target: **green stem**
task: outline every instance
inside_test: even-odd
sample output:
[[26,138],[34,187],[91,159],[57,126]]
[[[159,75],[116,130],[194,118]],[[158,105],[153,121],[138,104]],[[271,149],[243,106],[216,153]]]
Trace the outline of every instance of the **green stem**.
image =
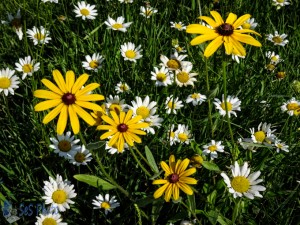
[[131,147],[129,147],[129,149],[135,160],[143,171],[145,172],[147,176],[151,177],[151,175],[144,167],[138,159],[136,155]]
[[133,146],[135,150],[136,150],[138,154],[149,167],[151,168],[151,166],[147,160],[138,149],[136,146]]
[[190,212],[197,221],[197,224],[201,225],[201,224],[198,218],[197,219],[197,215],[185,204],[182,200],[181,203],[189,212],[190,210]]
[[[212,119],[211,111],[212,109],[211,104],[211,100],[209,96],[208,97],[208,116],[211,132],[211,138],[215,137],[214,136],[213,124]],[[210,95],[210,89],[209,80],[208,71],[208,67],[207,62],[208,64],[208,60],[209,59],[205,58],[205,69],[206,79],[207,95]]]

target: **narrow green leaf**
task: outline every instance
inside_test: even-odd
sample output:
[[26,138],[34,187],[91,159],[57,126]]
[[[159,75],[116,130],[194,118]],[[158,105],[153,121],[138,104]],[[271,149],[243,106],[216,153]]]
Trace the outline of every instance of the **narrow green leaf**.
[[96,142],[87,144],[86,148],[89,150],[93,150],[98,149],[105,145],[105,141],[100,141]]
[[75,176],[73,177],[79,181],[83,182],[97,188],[101,187],[100,188],[103,190],[110,190],[116,188],[115,186],[108,182],[102,179],[92,175],[82,174],[73,175]]
[[152,153],[148,147],[146,145],[145,147],[145,151],[147,160],[151,167],[152,171],[156,173],[157,175],[159,172],[159,170],[156,163]]
[[194,215],[196,212],[196,207],[195,196],[194,194],[192,195],[187,195],[187,200],[189,201],[187,201],[189,209],[190,209],[189,213],[189,215],[191,211]]
[[205,161],[202,162],[203,167],[209,170],[216,171],[220,171],[219,167],[215,164],[211,162]]
[[211,211],[208,212],[206,216],[207,216],[208,220],[212,223],[211,224],[215,225],[217,222],[218,217],[219,213],[216,211],[211,210]]

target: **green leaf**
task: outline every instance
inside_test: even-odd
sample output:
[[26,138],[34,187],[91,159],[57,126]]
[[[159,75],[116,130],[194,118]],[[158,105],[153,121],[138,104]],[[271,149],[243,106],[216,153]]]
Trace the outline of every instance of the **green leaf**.
[[159,172],[159,170],[156,164],[156,162],[151,151],[150,150],[146,145],[145,147],[145,151],[147,160],[150,165],[151,168],[153,172],[155,172],[157,175]]
[[218,222],[222,225],[231,225],[232,224],[231,220],[228,219],[224,217],[220,214],[219,214],[217,219],[217,223]]
[[218,220],[219,213],[216,211],[211,210],[211,211],[208,212],[206,216],[207,216],[208,220],[212,223],[211,224],[215,225],[217,222],[217,218]]
[[[190,209],[189,211],[189,215],[191,211],[194,215],[196,212],[196,207],[195,196],[194,194],[192,195],[187,195],[187,200],[189,201],[187,201],[189,209]],[[189,216],[191,216],[190,214]]]
[[79,181],[86,183],[94,187],[99,188],[99,187],[103,190],[110,190],[116,188],[115,186],[108,182],[96,176],[84,174],[78,174],[73,177]]
[[104,147],[105,141],[99,141],[97,142],[87,144],[86,148],[89,150],[93,150],[101,148],[103,145]]
[[220,171],[219,167],[215,164],[211,162],[205,161],[202,162],[203,167],[204,167],[209,170],[216,171]]

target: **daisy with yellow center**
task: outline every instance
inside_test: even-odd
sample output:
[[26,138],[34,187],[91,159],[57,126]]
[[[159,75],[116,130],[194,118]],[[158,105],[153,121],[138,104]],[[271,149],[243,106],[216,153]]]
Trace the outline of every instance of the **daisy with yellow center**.
[[154,115],[155,115],[157,109],[156,104],[157,106],[157,102],[153,101],[150,102],[150,97],[147,95],[143,101],[142,98],[138,96],[136,96],[135,101],[131,101],[132,105],[133,106],[129,106],[129,110],[130,108],[133,112],[133,115],[138,115],[142,116],[142,120],[144,121]]
[[20,83],[19,79],[15,74],[14,76],[15,71],[8,68],[5,69],[1,69],[0,72],[0,93],[3,92],[5,96],[8,96],[8,92],[9,93],[13,95],[14,95],[14,89],[15,89],[19,88],[18,84]]
[[277,153],[279,153],[281,151],[289,152],[289,146],[285,144],[285,143],[278,139],[276,139],[274,145],[276,148]]
[[207,97],[206,96],[199,93],[195,93],[191,94],[187,97],[186,102],[187,103],[192,103],[194,107],[195,106],[200,105],[205,101],[206,101]]
[[177,137],[175,131],[174,133],[174,129],[175,127],[173,123],[167,133],[168,135],[168,137],[167,137],[170,143],[170,147],[171,146],[174,144],[176,144],[176,142],[180,142],[179,141]]
[[120,82],[115,86],[115,90],[117,94],[129,92],[131,88],[130,88],[128,84],[124,82]]
[[146,7],[142,6],[140,8],[140,15],[141,15],[147,18],[148,19],[154,14],[158,12],[158,10],[148,5]]
[[300,109],[300,101],[296,100],[294,97],[292,98],[283,104],[281,107],[282,112],[286,112],[291,116],[295,115],[296,110]]
[[273,51],[274,52],[269,51],[267,52],[266,53],[266,57],[270,59],[271,60],[271,64],[275,64],[275,65],[279,63],[280,62],[285,61],[281,59],[280,56]]
[[39,70],[40,66],[40,64],[38,61],[36,64],[34,59],[31,60],[31,56],[28,56],[23,59],[21,58],[19,59],[19,63],[15,63],[16,67],[15,69],[18,71],[23,73],[22,77],[23,81],[25,79],[27,75],[30,76],[32,76],[33,73]]
[[196,172],[196,168],[193,167],[189,169],[187,169],[189,165],[190,159],[179,160],[175,161],[175,156],[171,155],[169,159],[169,166],[166,162],[162,161],[160,164],[165,173],[164,179],[153,180],[152,184],[157,185],[164,184],[154,192],[154,199],[158,198],[165,194],[164,198],[166,202],[169,202],[171,198],[175,201],[179,199],[180,195],[180,190],[181,190],[188,195],[192,195],[194,190],[188,185],[193,185],[197,184],[197,180],[193,178],[188,177]]
[[69,204],[74,204],[74,203],[71,199],[75,197],[77,195],[74,190],[74,185],[70,185],[68,184],[69,182],[65,180],[66,181],[63,181],[61,176],[57,174],[56,179],[55,181],[52,177],[48,177],[50,181],[44,181],[44,187],[43,189],[45,194],[46,195],[41,198],[45,199],[45,204],[51,204],[51,207],[57,207],[59,212],[63,212],[70,208]]
[[34,45],[41,44],[47,44],[51,39],[51,37],[49,37],[50,33],[50,32],[46,30],[43,26],[39,26],[41,27],[39,29],[34,26],[31,30],[29,28],[26,33],[27,33],[29,38],[34,42]]
[[198,75],[198,73],[191,73],[193,66],[192,64],[189,64],[182,67],[182,68],[175,71],[175,80],[176,84],[180,87],[184,86],[187,87],[189,85],[194,86],[194,82],[197,81],[197,79],[193,77]]
[[276,45],[280,46],[284,46],[290,41],[286,40],[287,35],[285,34],[281,34],[281,35],[277,32],[279,31],[275,31],[274,35],[272,34],[267,35],[267,40],[268,40],[274,43],[275,47]]
[[76,13],[76,17],[81,17],[84,21],[85,19],[94,20],[98,14],[96,9],[94,8],[97,6],[88,4],[84,1],[80,1],[82,2],[78,2],[77,5],[73,11]]
[[252,142],[261,144],[270,145],[273,141],[274,143],[275,138],[276,138],[274,134],[273,134],[276,129],[272,130],[271,129],[271,124],[263,123],[261,122],[258,127],[257,131],[255,131],[255,128],[250,128]]
[[86,55],[85,57],[86,61],[84,61],[83,60],[82,65],[85,69],[90,70],[97,72],[99,68],[103,67],[102,66],[102,63],[104,60],[103,56],[98,53],[93,53],[92,58],[90,55]]
[[254,18],[251,18],[247,20],[242,24],[242,29],[255,29],[258,24],[256,23]]
[[108,27],[106,28],[109,29],[115,30],[119,31],[126,32],[128,27],[133,23],[131,22],[124,23],[125,18],[123,17],[122,16],[117,18],[117,20],[115,20],[108,16],[108,20],[104,22]]
[[77,150],[72,150],[68,155],[69,162],[73,164],[74,165],[80,166],[81,165],[85,165],[92,160],[92,155],[88,149],[87,150],[84,145],[79,148],[75,149]]
[[98,130],[108,130],[100,136],[101,140],[111,137],[108,143],[109,146],[113,146],[116,142],[118,151],[123,151],[125,142],[130,146],[134,146],[134,142],[138,143],[142,142],[141,138],[137,135],[144,135],[147,133],[140,129],[148,127],[148,124],[144,122],[140,122],[143,116],[137,116],[133,117],[133,112],[134,111],[130,110],[126,113],[121,111],[119,115],[112,111],[110,113],[111,117],[105,115],[101,117],[108,125],[100,125]]
[[175,135],[177,138],[179,143],[182,143],[189,144],[191,140],[192,136],[191,131],[189,130],[187,125],[179,124],[178,123],[178,127],[176,131],[175,130]]
[[172,84],[173,75],[171,73],[165,66],[163,66],[159,69],[156,67],[154,67],[154,72],[151,72],[151,80],[157,81],[155,83],[155,86],[167,86]]
[[203,20],[211,26],[211,28],[200,24],[192,24],[187,26],[186,32],[193,34],[201,34],[191,41],[191,45],[198,45],[204,42],[208,41],[213,40],[206,48],[204,52],[204,57],[209,57],[224,43],[226,54],[230,55],[233,54],[244,56],[246,55],[246,51],[241,43],[249,44],[254,46],[261,47],[261,43],[248,34],[251,33],[261,36],[258,33],[250,29],[237,29],[242,25],[252,16],[250,14],[246,14],[238,18],[236,14],[230,13],[225,22],[223,20],[220,14],[216,11],[211,11],[210,13],[214,19],[206,16],[200,16],[199,18]]
[[174,71],[180,69],[181,69],[185,66],[191,65],[192,63],[188,61],[184,61],[184,59],[188,56],[186,55],[179,55],[177,51],[175,51],[173,55],[169,58],[164,55],[161,55],[160,58],[161,62],[160,65],[165,67],[169,70]]
[[57,133],[61,135],[64,131],[67,125],[68,117],[70,120],[71,125],[74,135],[80,132],[80,126],[78,116],[82,118],[85,122],[92,126],[95,122],[94,118],[87,112],[82,108],[98,111],[102,111],[102,107],[89,101],[99,101],[104,99],[104,96],[97,94],[87,94],[91,91],[95,89],[101,85],[97,83],[93,83],[88,85],[82,89],[81,88],[86,82],[90,76],[86,74],[81,75],[75,82],[75,75],[73,71],[67,71],[65,77],[65,81],[62,75],[58,70],[53,70],[53,77],[57,85],[57,86],[47,79],[42,79],[42,83],[51,91],[45,90],[36,90],[33,95],[38,98],[47,99],[46,101],[39,103],[34,107],[35,111],[43,111],[55,107],[52,111],[51,111],[44,117],[43,122],[45,124],[49,123],[52,120],[59,115],[57,126]]
[[179,109],[183,107],[182,100],[181,102],[177,96],[174,100],[173,95],[172,95],[168,97],[167,98],[165,102],[165,105],[166,113],[169,114],[173,113],[176,114],[178,109]]
[[208,144],[203,146],[203,155],[210,155],[210,156],[212,160],[218,157],[218,153],[216,152],[224,152],[224,146],[220,144],[222,143],[221,141],[217,141],[217,142],[214,140],[212,140],[211,143]]
[[218,100],[220,99],[215,98],[215,100],[214,104],[219,111],[219,113],[223,116],[227,115],[226,114],[226,105],[224,104],[227,104],[228,116],[229,117],[231,117],[231,114],[235,116],[237,116],[235,111],[239,111],[241,110],[240,106],[241,102],[237,97],[228,95],[225,102],[224,97],[224,95],[222,95],[222,101]]
[[273,5],[277,7],[276,8],[278,11],[280,8],[290,4],[291,3],[287,0],[273,0]]
[[258,179],[261,173],[260,171],[255,172],[251,174],[250,173],[250,168],[248,168],[248,163],[246,162],[242,165],[244,166],[239,166],[238,162],[236,160],[234,164],[230,166],[232,173],[233,178],[230,181],[230,179],[226,173],[222,172],[221,175],[223,178],[226,184],[229,189],[229,192],[232,193],[234,198],[238,197],[242,197],[244,196],[250,199],[254,199],[254,197],[263,197],[260,193],[260,191],[265,191],[266,189],[265,187],[261,185],[256,185],[263,181],[262,179]]
[[117,197],[113,196],[110,198],[109,194],[105,194],[104,198],[100,193],[97,197],[96,195],[96,199],[95,201],[94,199],[92,204],[96,207],[92,207],[95,209],[104,209],[106,215],[109,213],[107,212],[112,212],[112,210],[120,206],[120,204],[115,198]]
[[107,103],[105,103],[106,110],[106,114],[108,114],[112,111],[119,115],[121,111],[127,111],[128,105],[126,104],[124,99],[119,99],[121,98],[117,95],[114,96],[110,95],[109,96],[106,100]]
[[171,28],[174,28],[180,31],[187,29],[186,28],[186,26],[181,22],[176,23],[178,22],[170,22],[171,24]]
[[19,40],[22,40],[23,36],[22,26],[21,13],[19,8],[18,10],[15,16],[14,16],[10,13],[8,13],[8,21],[4,21],[2,20],[1,22],[2,24],[11,25],[13,29],[16,33],[18,36]]
[[140,45],[136,47],[134,43],[129,42],[122,45],[121,46],[121,53],[124,58],[125,61],[129,61],[136,62],[136,60],[142,58],[143,55],[141,55],[142,50],[141,49],[141,45]]
[[67,223],[62,222],[62,219],[60,214],[58,213],[46,213],[48,214],[41,213],[43,214],[38,214],[40,215],[35,218],[37,218],[37,222],[35,222],[35,225],[67,225]]

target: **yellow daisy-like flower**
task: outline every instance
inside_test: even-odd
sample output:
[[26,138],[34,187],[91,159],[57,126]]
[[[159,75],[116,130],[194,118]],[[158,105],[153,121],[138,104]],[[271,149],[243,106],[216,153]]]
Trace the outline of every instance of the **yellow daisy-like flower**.
[[165,196],[164,198],[166,202],[169,202],[172,196],[174,200],[179,200],[179,195],[180,189],[188,195],[192,195],[193,191],[189,185],[190,184],[197,184],[197,180],[193,178],[188,177],[196,172],[196,168],[194,167],[187,169],[190,161],[189,159],[175,161],[175,156],[171,155],[169,159],[169,166],[166,162],[162,161],[161,164],[162,169],[165,171],[165,178],[163,179],[154,180],[152,184],[164,184],[160,188],[156,190],[154,194],[154,198],[160,198],[165,192]]
[[111,137],[108,144],[111,148],[115,144],[117,144],[117,148],[119,152],[122,152],[124,148],[124,142],[133,147],[134,142],[141,143],[141,138],[137,135],[144,135],[147,133],[140,128],[145,128],[149,126],[149,124],[144,122],[139,122],[142,120],[142,116],[138,115],[138,116],[133,117],[133,112],[134,111],[130,110],[126,113],[122,111],[119,115],[115,111],[110,111],[111,119],[108,115],[103,115],[102,118],[109,125],[100,125],[96,128],[99,130],[108,130],[107,132],[100,136],[101,140]]
[[85,84],[89,77],[87,74],[82,74],[75,82],[75,75],[73,71],[67,71],[65,77],[65,81],[62,75],[59,70],[53,70],[53,77],[57,85],[57,86],[47,79],[41,79],[42,83],[51,91],[45,90],[36,90],[33,95],[38,98],[49,99],[39,103],[34,107],[35,111],[43,111],[55,107],[55,108],[46,115],[43,120],[44,125],[48,123],[60,114],[57,125],[57,132],[60,136],[64,132],[69,116],[72,129],[74,134],[80,133],[80,126],[78,116],[80,117],[91,126],[95,124],[95,119],[87,112],[82,108],[85,108],[96,111],[104,111],[99,105],[88,101],[99,101],[104,99],[104,96],[99,94],[89,94],[89,92],[99,87],[101,85],[97,83],[92,83],[81,89],[84,84]]
[[230,13],[225,22],[223,20],[220,14],[215,11],[211,11],[210,13],[214,19],[206,16],[200,16],[199,18],[205,21],[205,22],[212,27],[208,27],[200,24],[192,24],[187,27],[186,32],[194,34],[201,34],[191,41],[191,45],[197,45],[207,41],[213,40],[206,48],[204,52],[204,57],[209,57],[224,43],[226,54],[230,55],[233,54],[243,56],[247,55],[245,49],[240,42],[254,46],[261,47],[261,43],[247,33],[253,33],[260,36],[260,34],[250,29],[237,29],[246,22],[251,16],[250,14],[246,14],[238,18],[236,14]]

